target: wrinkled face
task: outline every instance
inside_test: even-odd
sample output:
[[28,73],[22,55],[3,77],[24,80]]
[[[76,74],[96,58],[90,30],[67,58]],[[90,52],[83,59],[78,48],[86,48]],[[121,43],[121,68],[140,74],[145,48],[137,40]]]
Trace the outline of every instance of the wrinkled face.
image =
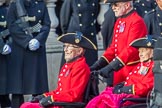
[[83,48],[80,47],[72,44],[66,43],[64,45],[65,58],[66,62],[68,62],[74,58],[82,54],[83,52]]
[[8,0],[0,0],[0,6],[1,6]]
[[116,2],[118,3],[113,3],[112,6],[112,8],[114,12],[116,17],[119,17],[126,14],[127,10],[127,6],[128,2]]
[[153,57],[153,49],[151,48],[139,48],[138,50],[139,52],[140,62],[142,62],[146,61],[151,58]]
[[156,0],[156,2],[160,9],[162,10],[162,0]]

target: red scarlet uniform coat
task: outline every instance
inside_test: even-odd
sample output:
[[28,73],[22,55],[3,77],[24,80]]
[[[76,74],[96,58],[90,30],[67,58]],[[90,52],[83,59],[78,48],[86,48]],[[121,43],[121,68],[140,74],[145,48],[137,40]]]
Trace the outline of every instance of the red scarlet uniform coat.
[[149,91],[151,91],[153,87],[153,71],[152,73],[154,63],[153,61],[151,62],[144,63],[140,63],[136,66],[137,67],[133,69],[133,72],[132,70],[126,78],[125,85],[126,86],[128,86],[133,84],[134,90],[134,94],[139,96],[142,97],[146,97]]
[[[124,65],[128,65],[136,63],[139,59],[138,54],[138,50],[130,45],[130,43],[134,40],[138,38],[144,37],[147,33],[147,29],[145,24],[143,20],[135,11],[132,11],[126,15],[121,17],[122,18],[118,18],[115,24],[114,31],[113,39],[111,44],[110,47],[107,48],[102,57],[103,57],[109,62],[110,62],[115,58],[116,58]],[[123,74],[123,72],[121,68],[119,71],[114,73],[114,82],[112,83],[116,84],[124,80],[126,78],[124,78],[119,75]],[[131,66],[130,68],[132,68]]]
[[[58,87],[54,90],[50,92],[45,93],[46,96],[50,96],[49,95],[53,96],[54,101],[67,102],[78,102],[82,101],[83,96],[84,92],[84,91],[89,80],[90,74],[90,70],[86,62],[84,57],[82,57],[71,63],[66,63],[64,64],[58,77]],[[26,102],[20,107],[23,108],[41,108],[38,103],[34,103]],[[57,107],[49,107],[52,108],[59,108]]]
[[53,91],[44,94],[47,96],[52,95],[54,100],[57,101],[71,102],[75,102],[82,101],[83,94],[86,86],[88,82],[90,75],[90,71],[88,65],[87,65],[84,57],[83,57],[71,63],[68,63],[64,64],[59,75],[58,82],[58,87]]
[[[129,94],[123,93],[119,94],[115,94],[111,91],[113,91],[113,89],[112,87],[108,87],[98,96],[94,98],[90,101],[86,107],[87,108],[119,108],[120,104],[122,99],[128,97],[146,97],[148,93],[153,87],[153,78],[154,80],[152,69],[154,64],[152,60],[151,62],[135,64],[137,65],[134,68],[129,74],[126,79],[124,86],[134,85],[133,86],[133,88],[134,94]],[[124,105],[132,104],[133,103],[127,102]],[[128,68],[126,65],[124,68]]]

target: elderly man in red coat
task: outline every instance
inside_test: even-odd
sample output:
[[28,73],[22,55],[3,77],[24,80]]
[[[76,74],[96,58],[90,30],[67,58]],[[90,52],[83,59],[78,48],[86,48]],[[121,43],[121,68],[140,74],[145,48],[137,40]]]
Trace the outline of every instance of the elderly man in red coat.
[[[58,37],[58,40],[64,43],[64,47],[65,57],[66,62],[63,66],[59,74],[58,79],[58,87],[54,90],[50,92],[45,93],[37,96],[32,99],[31,102],[27,102],[22,105],[21,108],[39,108],[48,106],[53,102],[81,102],[83,97],[86,86],[89,80],[90,74],[90,69],[87,64],[83,55],[84,55],[85,49],[97,49],[95,45],[88,39],[79,32],[75,32],[77,33],[68,33]],[[51,107],[54,108],[59,108],[57,107]]]
[[[152,59],[153,57],[153,48],[156,40],[149,37],[144,37],[146,38],[140,38],[136,40],[131,43],[131,46],[138,48],[140,60],[140,64],[139,62],[136,66],[135,65],[132,71],[129,71],[129,73],[126,78],[124,82],[120,83],[113,87],[108,87],[98,96],[94,98],[90,101],[86,107],[87,108],[119,108],[120,106],[121,101],[123,98],[132,97],[146,97],[149,91],[151,91],[153,87],[153,71],[152,73],[153,66],[154,64]],[[124,68],[129,68],[129,66],[125,66]],[[126,104],[130,104],[130,102]]]
[[[105,77],[111,77],[113,76],[109,74],[114,72],[111,71],[116,71],[114,74],[113,86],[125,79],[123,75],[122,77],[124,71],[123,71],[122,67],[126,65],[130,65],[134,64],[138,62],[139,62],[138,51],[137,49],[131,46],[130,45],[131,42],[138,38],[145,36],[147,33],[147,29],[145,24],[143,20],[137,13],[134,9],[133,11],[133,1],[129,0],[108,0],[109,3],[112,3],[112,8],[114,12],[116,17],[118,17],[115,23],[112,42],[110,45],[103,54],[103,56],[95,63],[91,66],[91,71],[93,71],[97,70],[100,74],[101,75]],[[133,65],[132,67],[130,66],[130,69],[132,69]]]

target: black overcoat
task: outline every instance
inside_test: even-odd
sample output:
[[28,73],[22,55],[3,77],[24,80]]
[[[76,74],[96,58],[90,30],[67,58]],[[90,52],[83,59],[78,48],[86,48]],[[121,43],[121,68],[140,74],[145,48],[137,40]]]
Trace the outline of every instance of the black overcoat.
[[154,35],[155,37],[162,36],[162,9],[161,11],[159,7],[156,7],[156,9],[152,11],[151,11],[144,16],[144,20],[148,29],[148,34]]
[[143,16],[150,11],[155,9],[157,5],[155,0],[134,0],[134,4],[133,2],[134,8],[141,17],[145,17]]
[[115,23],[116,19],[116,18],[111,6],[110,7],[106,13],[104,15],[104,20],[102,24],[101,31],[101,33],[103,37],[103,45],[104,49],[108,49],[106,48],[111,44],[112,40],[112,37]]
[[[63,33],[71,32],[75,32],[78,31],[82,32],[84,36],[85,36],[89,39],[96,45],[97,45],[96,36],[96,28],[97,24],[96,20],[98,15],[99,1],[97,0],[64,0],[64,2],[62,6],[60,16],[61,28]],[[90,65],[91,65],[97,60],[98,56],[97,51],[91,50],[86,50],[85,55],[86,60],[89,66]]]
[[[10,54],[4,55],[2,55],[2,51],[5,44],[8,43],[9,45],[9,36],[9,35],[5,37],[7,38],[2,38],[4,37],[0,36],[0,95],[6,94],[7,90],[6,92],[7,84],[7,80],[9,79],[7,79],[8,63],[10,56]],[[0,32],[1,32],[7,29],[7,24],[5,24],[6,20],[7,10],[8,6],[7,5],[4,5],[0,6],[0,22],[4,24],[0,24]]]
[[[36,33],[37,32],[33,33],[33,37],[30,36],[26,34],[23,30],[16,22],[18,18],[17,13],[16,6],[15,2],[12,2],[9,8],[7,20],[8,22],[8,27],[11,33],[11,35],[13,39],[11,59],[10,69],[8,87],[8,92],[14,94],[39,94],[48,91],[47,69],[46,55],[46,52],[45,47],[46,49],[45,43],[49,33],[50,27],[50,20],[46,5],[45,4],[42,0],[36,1],[38,0],[31,0],[31,2],[26,2],[25,5],[26,10],[29,17],[31,17],[35,16],[37,20],[33,21],[29,21],[29,24],[31,27],[39,23],[42,25],[40,32]],[[33,38],[37,39],[40,43],[40,48],[35,51],[30,51],[28,47],[29,41]]]

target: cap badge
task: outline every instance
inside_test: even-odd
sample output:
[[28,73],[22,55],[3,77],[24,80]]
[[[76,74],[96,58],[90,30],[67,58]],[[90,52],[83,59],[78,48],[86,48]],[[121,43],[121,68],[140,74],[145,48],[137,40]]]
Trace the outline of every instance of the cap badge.
[[75,43],[79,43],[81,41],[79,39],[75,39]]
[[75,37],[75,43],[79,43],[80,42],[83,35],[82,33],[77,31]]
[[151,42],[149,42],[148,41],[147,46],[151,46]]

